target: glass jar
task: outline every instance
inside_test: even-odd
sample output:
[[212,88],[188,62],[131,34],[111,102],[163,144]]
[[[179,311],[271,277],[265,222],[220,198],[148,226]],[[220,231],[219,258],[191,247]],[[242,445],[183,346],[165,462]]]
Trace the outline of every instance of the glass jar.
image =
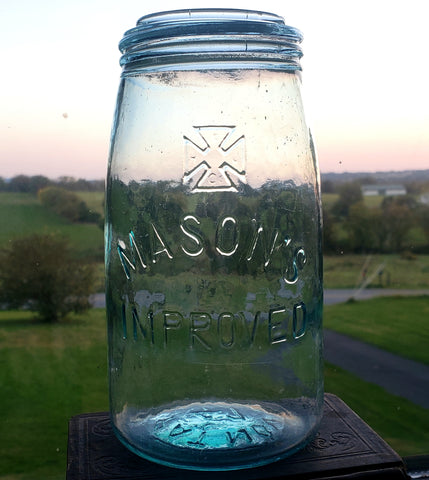
[[137,455],[171,466],[201,470],[223,470],[250,467],[281,459],[304,446],[318,427],[323,405],[321,212],[317,161],[311,137],[304,115],[300,87],[301,34],[276,15],[251,11],[208,9],[167,12],[142,17],[120,42],[122,74],[112,135],[106,193],[106,295],[108,326],[111,419],[118,438]]

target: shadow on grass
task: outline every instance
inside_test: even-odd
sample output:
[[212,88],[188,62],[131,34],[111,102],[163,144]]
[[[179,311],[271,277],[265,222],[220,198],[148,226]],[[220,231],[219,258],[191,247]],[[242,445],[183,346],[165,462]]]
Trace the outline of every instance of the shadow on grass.
[[5,319],[1,318],[0,321],[0,328],[3,327],[7,328],[11,327],[18,328],[24,328],[32,326],[42,325],[46,325],[46,322],[44,322],[40,319],[36,317],[31,317],[33,318],[10,319]]
[[32,327],[54,326],[56,325],[65,327],[70,326],[77,326],[85,323],[84,317],[79,319],[76,315],[71,314],[57,321],[52,322],[44,320],[37,315],[36,313],[24,310],[20,311],[0,311],[0,328],[14,328],[16,329]]

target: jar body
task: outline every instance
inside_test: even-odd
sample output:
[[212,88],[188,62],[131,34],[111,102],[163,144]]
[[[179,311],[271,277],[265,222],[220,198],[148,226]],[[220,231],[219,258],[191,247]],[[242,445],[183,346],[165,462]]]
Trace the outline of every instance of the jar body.
[[283,458],[305,445],[319,424],[323,400],[322,347],[322,282],[320,232],[320,207],[317,165],[302,107],[299,78],[295,73],[264,70],[228,70],[157,72],[122,78],[113,136],[106,200],[106,250],[110,393],[111,414],[114,428],[121,441],[139,455],[171,466],[199,469],[232,469],[258,465]]

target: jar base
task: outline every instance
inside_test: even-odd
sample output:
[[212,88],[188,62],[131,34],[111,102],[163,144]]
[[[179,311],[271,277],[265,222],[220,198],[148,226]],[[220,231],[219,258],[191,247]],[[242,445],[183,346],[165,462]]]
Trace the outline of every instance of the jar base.
[[188,405],[165,409],[156,414],[138,413],[125,410],[115,418],[117,424],[115,432],[122,443],[138,455],[155,462],[174,467],[198,470],[228,470],[253,467],[269,463],[290,455],[304,446],[310,439],[315,428],[316,420],[308,417],[308,410],[303,403],[300,408],[286,410],[277,404],[258,405],[222,402],[195,402]]

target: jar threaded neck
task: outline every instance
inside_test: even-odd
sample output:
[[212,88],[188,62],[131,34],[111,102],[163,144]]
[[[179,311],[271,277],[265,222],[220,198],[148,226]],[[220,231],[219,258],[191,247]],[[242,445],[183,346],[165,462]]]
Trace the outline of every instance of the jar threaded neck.
[[135,74],[141,71],[179,70],[199,68],[209,69],[218,68],[264,68],[294,71],[301,69],[299,60],[302,56],[302,51],[299,45],[303,38],[300,31],[285,24],[283,18],[270,13],[255,11],[229,9],[196,9],[165,12],[148,15],[141,18],[135,27],[127,31],[119,45],[122,56],[120,61],[124,75]]

